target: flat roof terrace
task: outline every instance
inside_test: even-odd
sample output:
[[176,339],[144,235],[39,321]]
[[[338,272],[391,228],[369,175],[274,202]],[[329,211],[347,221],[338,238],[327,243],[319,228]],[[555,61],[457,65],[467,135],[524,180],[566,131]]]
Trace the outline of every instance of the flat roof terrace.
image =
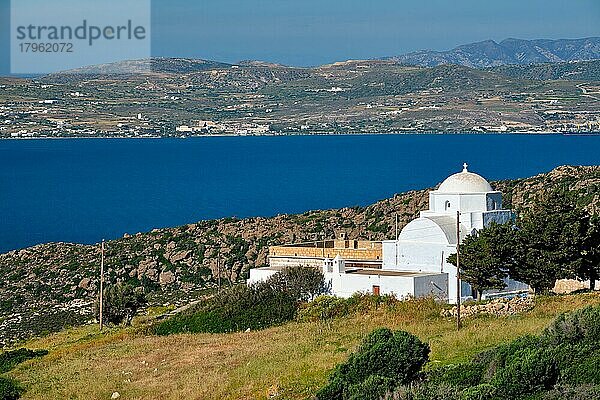
[[281,245],[282,246],[271,246],[269,249],[269,257],[291,257],[314,258],[334,258],[338,255],[345,260],[358,261],[378,261],[382,259],[382,243],[373,241],[345,240],[325,240],[320,241]]
[[360,269],[348,270],[344,271],[348,274],[368,275],[389,276],[399,276],[410,277],[425,276],[438,275],[441,273],[429,273],[423,272],[403,271],[387,270],[375,269]]

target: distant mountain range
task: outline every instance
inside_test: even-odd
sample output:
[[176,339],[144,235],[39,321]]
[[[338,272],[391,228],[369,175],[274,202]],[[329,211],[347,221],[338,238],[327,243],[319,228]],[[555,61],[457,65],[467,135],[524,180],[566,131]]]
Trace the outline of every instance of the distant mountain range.
[[383,59],[400,62],[404,64],[431,67],[446,64],[454,64],[477,68],[481,68],[512,64],[521,65],[561,62],[580,61],[600,59],[600,37],[590,37],[592,38],[550,40],[546,39],[526,40],[509,38],[497,43],[491,40],[462,45],[448,51],[438,51],[424,50],[386,58]]

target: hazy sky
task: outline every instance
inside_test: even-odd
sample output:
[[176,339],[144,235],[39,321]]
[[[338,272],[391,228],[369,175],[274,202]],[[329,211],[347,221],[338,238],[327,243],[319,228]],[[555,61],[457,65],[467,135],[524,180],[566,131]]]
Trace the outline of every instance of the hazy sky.
[[[259,59],[294,65],[313,65],[354,58],[371,58],[399,54],[420,49],[445,50],[460,44],[488,39],[501,40],[508,37],[525,38],[576,38],[600,35],[600,0],[335,0],[152,0],[152,52],[154,56],[194,57],[231,62],[247,59]],[[9,69],[9,0],[0,0],[0,74],[6,74]]]

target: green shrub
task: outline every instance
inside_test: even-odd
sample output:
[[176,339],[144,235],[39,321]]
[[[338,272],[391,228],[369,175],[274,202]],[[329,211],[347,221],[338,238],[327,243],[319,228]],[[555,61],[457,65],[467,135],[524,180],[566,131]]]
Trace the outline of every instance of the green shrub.
[[592,385],[566,386],[557,385],[554,389],[543,394],[539,398],[539,400],[566,400],[564,399],[573,400],[595,400],[600,399],[600,386]]
[[[148,303],[142,287],[137,288],[125,283],[117,283],[119,284],[110,285],[103,290],[103,317],[105,322],[116,325],[123,323],[130,325],[133,318],[139,309]],[[96,301],[95,308],[96,317],[99,318],[99,301]]]
[[297,320],[304,322],[308,322],[329,321],[339,317],[345,316],[349,314],[351,309],[347,300],[338,297],[322,295],[317,297],[312,301],[301,306],[298,311]]
[[210,333],[218,333],[240,331],[248,329],[256,330],[280,324],[293,319],[296,311],[297,302],[287,294],[262,285],[256,286],[236,285],[220,293],[196,309],[172,317],[160,323],[153,328],[154,334],[165,335],[184,332],[193,333],[205,332]]
[[[390,379],[385,384],[395,385],[411,383],[417,376],[422,367],[428,360],[429,346],[421,341],[415,336],[403,331],[392,331],[386,328],[380,328],[370,333],[364,340],[356,352],[351,355],[347,361],[337,366],[327,385],[317,393],[318,400],[335,399],[348,399],[352,394],[352,386],[364,384],[370,376],[376,376]],[[369,384],[374,385],[373,380]]]
[[47,350],[31,350],[23,348],[5,352],[0,355],[0,373],[4,373],[10,371],[17,365],[27,360],[38,357],[41,357],[49,353]]
[[553,350],[541,347],[537,349],[525,348],[518,351],[508,357],[504,366],[498,369],[495,376],[490,383],[498,388],[498,394],[503,398],[517,398],[522,395],[531,394],[552,389],[558,380],[559,373]]
[[296,267],[288,267],[270,277],[265,283],[275,290],[288,293],[292,297],[298,301],[305,302],[313,300],[316,297],[329,291],[329,286],[325,281],[324,276],[320,270],[314,267],[302,266]]
[[14,400],[19,399],[24,390],[22,388],[17,382],[9,378],[4,377],[0,376],[0,400]]
[[486,383],[484,383],[464,389],[460,396],[460,400],[485,400],[494,398],[497,390],[494,386]]
[[371,375],[364,381],[358,384],[349,387],[348,392],[348,400],[378,400],[382,399],[395,388],[395,381],[390,378],[383,377],[376,375]]
[[322,273],[316,269],[305,267],[289,268],[275,274],[267,280],[253,285],[237,285],[222,291],[211,298],[185,312],[170,318],[155,325],[152,330],[155,334],[164,335],[185,332],[195,333],[199,332],[218,333],[238,331],[249,329],[257,330],[280,324],[294,319],[300,302],[308,298],[321,293],[326,289]]
[[417,384],[413,384],[409,386],[399,386],[392,394],[391,399],[396,400],[441,400],[460,399],[460,389],[446,383],[440,383],[422,382]]
[[591,342],[596,343],[600,342],[600,307],[590,306],[579,310],[559,315],[541,335],[541,339],[547,342],[551,345],[556,345],[564,343],[572,343]]
[[526,349],[537,349],[540,345],[539,339],[536,336],[526,335],[516,339],[508,344],[501,345],[489,350],[481,352],[481,353],[474,357],[473,362],[475,364],[481,365],[483,369],[482,379],[488,381],[494,377],[498,371],[506,366],[506,365],[515,354]]
[[558,346],[554,349],[555,354],[554,357],[558,363],[560,374],[559,383],[568,385],[591,384],[600,384],[600,348],[595,344],[585,343],[587,344],[565,344]]
[[462,388],[465,388],[478,385],[481,381],[484,370],[484,366],[482,364],[472,363],[465,363],[463,364],[451,365],[434,369],[430,371],[427,375],[428,380],[435,383],[443,382],[455,386]]

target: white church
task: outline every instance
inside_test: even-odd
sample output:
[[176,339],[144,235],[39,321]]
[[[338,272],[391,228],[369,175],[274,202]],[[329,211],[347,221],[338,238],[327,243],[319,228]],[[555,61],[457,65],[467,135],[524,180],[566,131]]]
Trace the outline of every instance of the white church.
[[[468,171],[466,163],[462,171],[447,178],[434,190],[429,192],[429,210],[421,211],[419,217],[406,225],[395,239],[381,242],[338,239],[274,246],[269,249],[269,266],[250,270],[249,283],[260,281],[288,266],[301,265],[321,268],[326,280],[331,284],[331,294],[341,297],[348,297],[357,292],[371,292],[375,294],[393,294],[399,298],[432,296],[451,303],[457,303],[457,284],[456,267],[446,261],[449,255],[455,253],[458,242],[493,222],[504,223],[514,221],[514,212],[502,208],[502,194],[492,188],[488,181],[479,175]],[[529,287],[522,283],[507,279],[505,289],[484,292],[483,298],[489,298],[528,291]],[[461,281],[461,300],[472,298],[471,286]]]

